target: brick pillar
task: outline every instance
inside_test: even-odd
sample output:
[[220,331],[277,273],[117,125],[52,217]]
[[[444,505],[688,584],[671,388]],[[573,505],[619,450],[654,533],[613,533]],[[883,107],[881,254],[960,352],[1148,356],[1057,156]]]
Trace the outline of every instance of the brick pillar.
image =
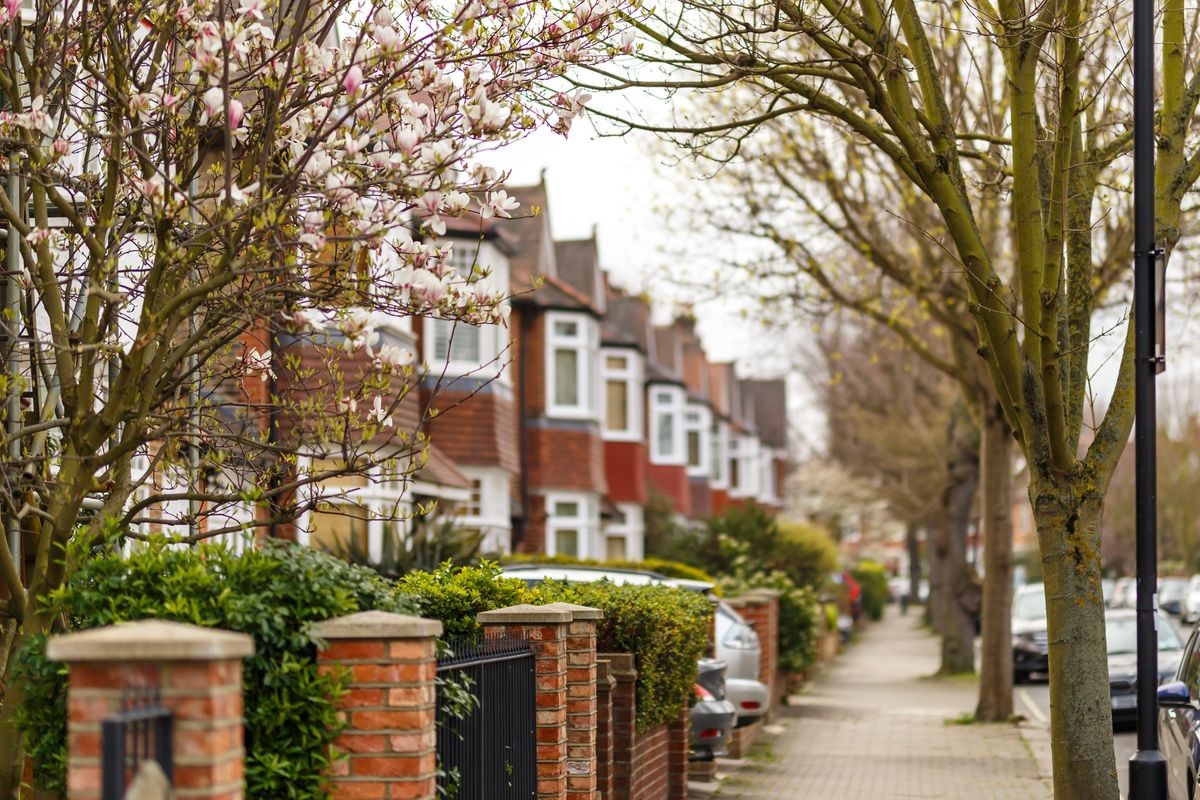
[[668,751],[669,764],[668,795],[669,800],[687,800],[688,794],[689,761],[690,719],[686,705],[677,719],[670,723]]
[[520,605],[479,613],[476,619],[484,627],[485,635],[506,635],[529,639],[535,660],[536,687],[537,800],[565,800],[567,788],[567,672],[568,668],[567,639],[573,615],[571,611],[547,606]]
[[778,668],[779,634],[779,592],[771,589],[755,589],[739,598],[744,602],[739,611],[754,627],[759,637],[762,650],[759,680],[771,689],[772,706],[767,713],[773,716],[775,707],[779,704],[786,687]]
[[328,643],[317,655],[321,672],[347,670],[350,677],[346,692],[337,702],[348,726],[333,743],[343,757],[335,763],[330,796],[336,800],[393,800],[397,798],[431,800],[436,796],[436,642],[443,626],[437,621],[379,611],[366,611],[328,620],[312,627],[312,634]]
[[567,603],[553,603],[544,607],[566,610],[572,613],[567,640],[567,800],[596,800],[598,781],[597,758],[597,669],[596,636],[598,620],[603,619],[603,612],[598,609]]
[[613,722],[611,693],[616,683],[611,674],[611,662],[606,659],[597,659],[597,785],[599,797],[603,800],[610,800],[613,796],[613,754],[612,731]]
[[197,800],[241,800],[244,790],[242,659],[255,653],[253,639],[243,634],[159,620],[146,620],[53,637],[47,647],[48,658],[66,663],[69,668],[68,713],[68,793],[71,800],[98,800],[101,788],[101,721],[119,711],[127,689],[156,684],[161,688],[161,704],[173,712],[173,777],[177,795]]
[[610,673],[615,681],[611,692],[612,726],[611,740],[612,746],[612,797],[616,800],[627,800],[631,797],[632,783],[633,752],[636,739],[636,683],[637,673],[634,667],[634,657],[630,654],[605,654],[600,656],[610,662]]

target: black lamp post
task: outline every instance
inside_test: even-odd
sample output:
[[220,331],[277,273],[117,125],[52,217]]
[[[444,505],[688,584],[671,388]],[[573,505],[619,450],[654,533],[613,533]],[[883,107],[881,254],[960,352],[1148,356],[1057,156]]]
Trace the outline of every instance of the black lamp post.
[[1165,365],[1161,342],[1162,280],[1156,268],[1163,255],[1155,243],[1154,34],[1154,0],[1133,0],[1134,186],[1134,280],[1135,368],[1135,419],[1137,626],[1137,751],[1129,762],[1129,800],[1166,800],[1166,762],[1159,748],[1157,725],[1157,645],[1156,448],[1156,375]]

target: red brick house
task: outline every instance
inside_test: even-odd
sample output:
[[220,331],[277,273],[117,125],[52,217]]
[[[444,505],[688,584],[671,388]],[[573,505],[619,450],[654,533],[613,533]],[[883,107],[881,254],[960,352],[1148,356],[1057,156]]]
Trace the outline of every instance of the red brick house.
[[601,426],[604,399],[600,390],[600,323],[607,304],[594,239],[559,243],[552,241],[544,182],[536,186],[511,189],[526,211],[541,210],[537,215],[504,223],[514,237],[516,248],[510,263],[514,296],[510,329],[515,341],[511,366],[518,386],[518,418],[520,426],[520,523],[514,533],[515,550],[590,558],[605,557],[601,517],[611,518],[616,511],[608,499]]

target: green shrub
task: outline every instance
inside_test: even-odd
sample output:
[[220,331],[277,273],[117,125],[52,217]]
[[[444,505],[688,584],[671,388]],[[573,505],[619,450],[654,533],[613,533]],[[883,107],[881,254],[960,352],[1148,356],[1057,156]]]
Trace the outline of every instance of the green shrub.
[[[272,541],[238,554],[216,544],[183,549],[157,540],[127,557],[112,552],[84,559],[64,587],[50,597],[51,604],[72,629],[83,629],[146,618],[158,618],[243,632],[254,638],[256,651],[244,664],[246,742],[246,797],[256,800],[327,798],[324,776],[329,770],[332,743],[342,726],[333,704],[345,687],[344,676],[319,673],[315,662],[316,649],[307,629],[316,622],[369,608],[411,614],[412,606],[374,573],[308,548]],[[65,791],[65,670],[45,660],[43,641],[33,641],[19,653],[18,672],[29,698],[17,717],[31,752],[37,759],[36,784],[49,792]]]
[[732,507],[722,514],[709,519],[708,538],[697,549],[708,562],[706,566],[713,575],[730,574],[733,570],[732,560],[738,554],[728,552],[728,541],[734,541],[746,546],[752,552],[759,567],[766,572],[781,571],[787,574],[796,585],[816,589],[838,565],[837,546],[823,529],[797,523],[780,523],[760,506],[751,503],[743,507]]
[[720,579],[720,586],[726,596],[734,596],[753,589],[768,588],[779,592],[779,665],[783,671],[801,672],[809,668],[816,661],[822,613],[816,593],[808,586],[797,586],[789,575],[779,570],[769,572],[762,569],[749,546],[731,539],[723,538],[722,545],[729,560],[730,572]]
[[640,561],[624,559],[609,560],[583,559],[560,555],[550,556],[542,554],[519,554],[505,558],[510,563],[530,563],[606,567],[618,569],[648,570],[670,578],[701,581],[715,583],[715,579],[704,570],[686,563],[659,558],[649,557]]
[[530,589],[519,579],[502,577],[499,563],[484,561],[478,567],[456,566],[447,561],[431,572],[412,572],[405,575],[396,583],[399,591],[413,599],[423,616],[442,621],[446,635],[471,635],[480,629],[474,618],[481,612],[526,602]]
[[696,678],[696,663],[708,646],[712,605],[701,593],[661,586],[618,585],[605,581],[581,584],[549,583],[535,588],[536,602],[564,601],[601,609],[605,616],[598,624],[597,645],[599,652],[633,653],[637,672],[637,729],[641,731],[678,718],[686,704]]
[[888,593],[887,576],[885,568],[877,562],[865,560],[861,562],[850,572],[860,586],[863,611],[873,620],[880,620],[883,615]]

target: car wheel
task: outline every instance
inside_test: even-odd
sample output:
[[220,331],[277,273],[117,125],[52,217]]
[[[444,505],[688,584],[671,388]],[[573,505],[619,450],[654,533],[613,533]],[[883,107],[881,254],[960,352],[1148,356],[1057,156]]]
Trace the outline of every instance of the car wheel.
[[1014,670],[1013,685],[1020,685],[1026,683],[1029,679],[1029,673],[1021,670]]

